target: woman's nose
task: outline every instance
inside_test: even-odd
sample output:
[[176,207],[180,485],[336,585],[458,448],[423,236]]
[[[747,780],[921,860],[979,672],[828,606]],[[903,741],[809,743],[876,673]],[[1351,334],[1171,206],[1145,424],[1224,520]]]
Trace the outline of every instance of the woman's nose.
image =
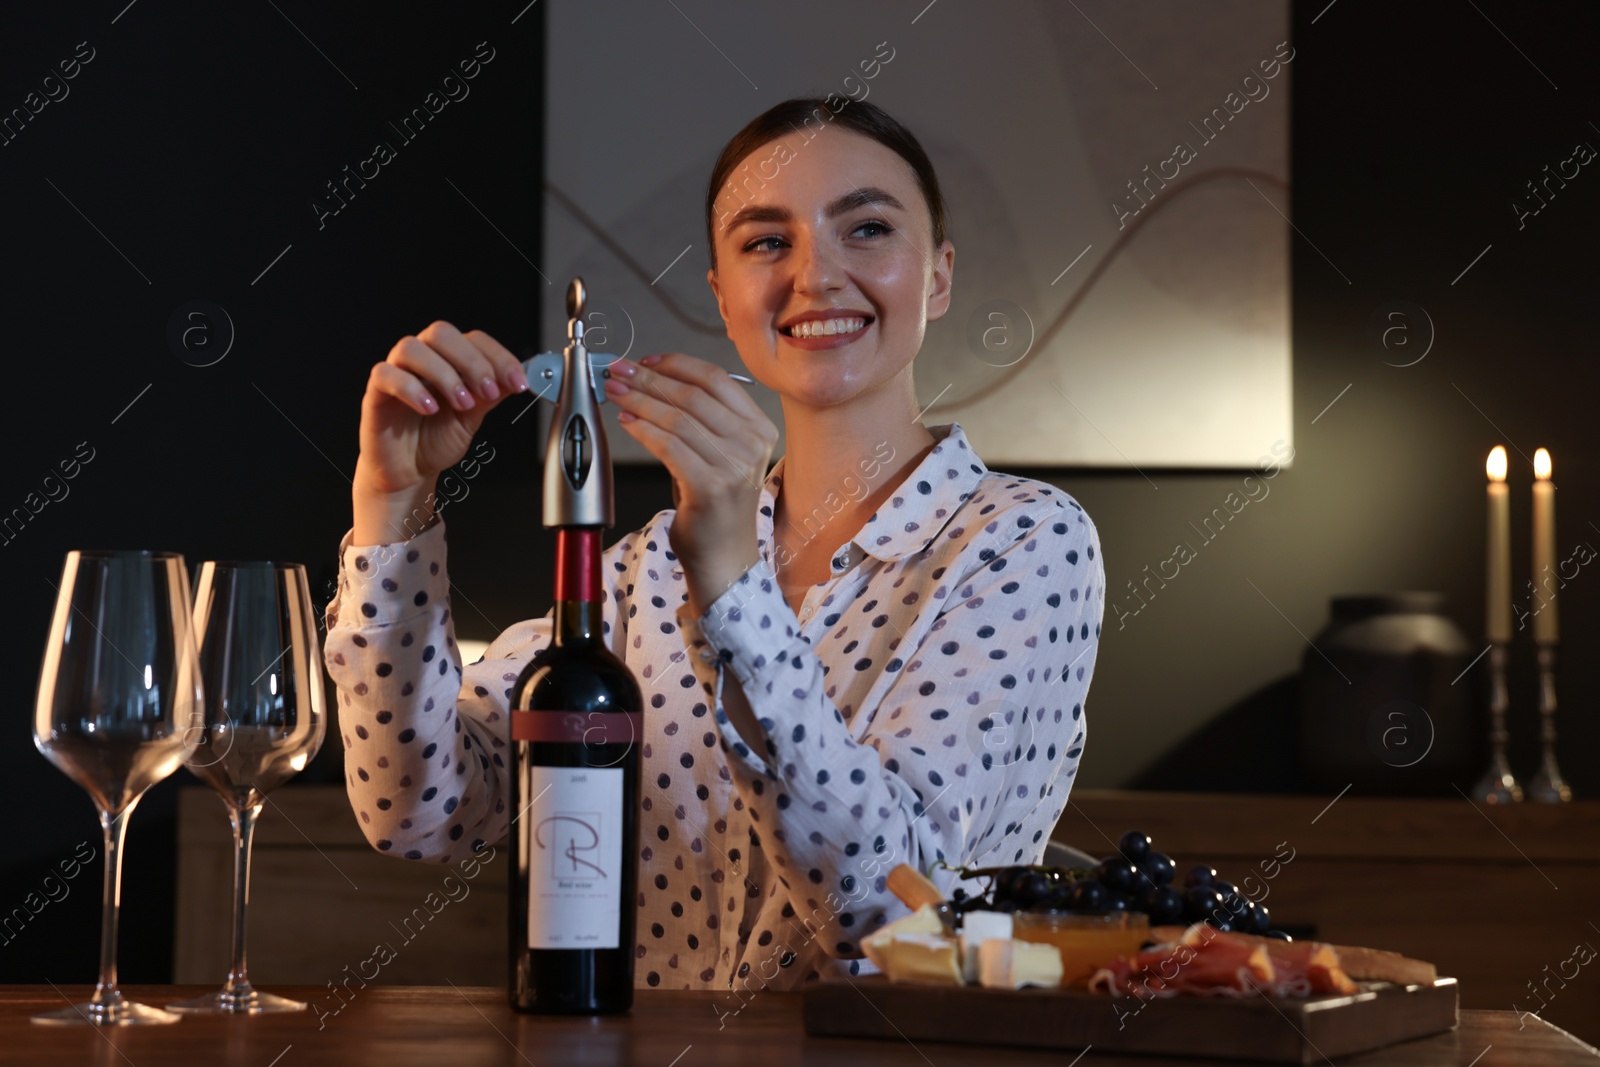
[[799,292],[819,292],[838,287],[842,282],[842,267],[836,250],[825,241],[806,236],[795,243],[795,253],[791,258],[795,270],[794,287]]

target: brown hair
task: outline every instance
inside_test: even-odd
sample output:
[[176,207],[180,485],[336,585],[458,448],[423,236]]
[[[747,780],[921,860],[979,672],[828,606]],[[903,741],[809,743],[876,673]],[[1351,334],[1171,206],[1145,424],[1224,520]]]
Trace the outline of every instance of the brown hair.
[[[712,170],[705,198],[705,221],[711,267],[716,268],[714,204],[730,173],[753,151],[786,134],[801,133],[808,124],[835,124],[870,138],[895,152],[912,168],[929,210],[932,222],[933,247],[937,249],[946,240],[946,210],[935,171],[924,150],[912,132],[877,105],[842,98],[846,105],[835,112],[822,97],[799,97],[783,101],[754,118],[726,144]],[[806,136],[807,142],[816,134]]]

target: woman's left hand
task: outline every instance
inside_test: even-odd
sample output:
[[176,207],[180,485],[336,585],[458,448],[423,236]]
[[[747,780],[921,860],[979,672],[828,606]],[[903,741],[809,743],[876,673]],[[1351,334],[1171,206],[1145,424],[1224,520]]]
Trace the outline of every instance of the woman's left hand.
[[619,425],[666,465],[672,477],[676,514],[667,539],[684,567],[692,609],[698,615],[759,558],[756,531],[756,515],[763,483],[778,434],[776,426],[725,369],[693,356],[677,352],[643,357],[637,365],[621,359],[612,363],[605,393],[620,408]]

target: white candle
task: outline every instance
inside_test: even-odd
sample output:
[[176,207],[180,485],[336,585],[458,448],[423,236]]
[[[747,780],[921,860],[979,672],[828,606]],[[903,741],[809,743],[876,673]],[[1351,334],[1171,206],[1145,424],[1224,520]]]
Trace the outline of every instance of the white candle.
[[1498,444],[1491,452],[1486,465],[1489,482],[1487,488],[1488,514],[1487,543],[1486,636],[1492,643],[1509,643],[1511,636],[1510,524],[1509,489],[1506,480],[1508,462],[1505,447]]
[[1558,641],[1557,590],[1560,583],[1556,571],[1554,495],[1555,487],[1551,481],[1552,465],[1548,450],[1541,448],[1535,452],[1534,462],[1536,479],[1533,489],[1533,580],[1535,591],[1534,637],[1537,643],[1548,644]]

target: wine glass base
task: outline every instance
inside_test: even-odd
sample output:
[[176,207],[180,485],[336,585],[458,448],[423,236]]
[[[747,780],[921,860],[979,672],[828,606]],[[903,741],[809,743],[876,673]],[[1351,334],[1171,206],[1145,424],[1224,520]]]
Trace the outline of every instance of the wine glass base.
[[246,1014],[283,1013],[307,1010],[308,1004],[251,988],[235,992],[221,990],[198,997],[171,1002],[166,1007],[174,1012]]
[[31,1017],[33,1023],[45,1025],[89,1025],[112,1026],[168,1024],[178,1022],[182,1016],[172,1012],[123,999],[119,991],[99,1002],[81,1002],[64,1009],[38,1014]]

